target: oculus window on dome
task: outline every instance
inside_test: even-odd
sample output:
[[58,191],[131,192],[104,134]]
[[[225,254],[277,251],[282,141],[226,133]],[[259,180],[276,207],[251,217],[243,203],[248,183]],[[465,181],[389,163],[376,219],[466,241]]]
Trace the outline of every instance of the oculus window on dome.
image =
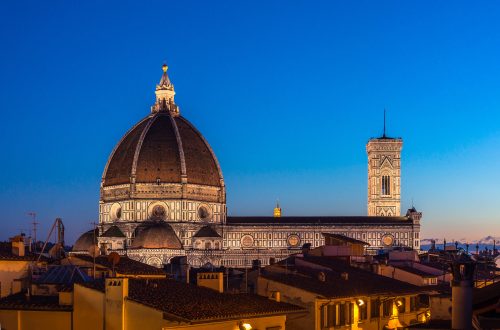
[[210,207],[207,205],[200,205],[198,209],[198,218],[203,221],[207,221],[211,220],[212,216],[212,213]]
[[151,220],[161,221],[166,220],[168,220],[169,209],[167,205],[163,202],[156,202],[151,204],[150,204],[148,208],[148,215]]
[[156,220],[165,220],[166,218],[166,211],[164,207],[160,205],[157,205],[153,207],[152,214],[152,218]]
[[116,203],[111,206],[110,215],[110,220],[113,221],[120,220],[122,216],[122,209],[120,204],[118,203]]

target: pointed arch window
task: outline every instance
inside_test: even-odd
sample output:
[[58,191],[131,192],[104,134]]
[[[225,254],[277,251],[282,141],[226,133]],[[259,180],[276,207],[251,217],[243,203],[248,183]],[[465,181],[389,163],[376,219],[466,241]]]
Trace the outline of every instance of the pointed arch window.
[[381,194],[386,196],[391,194],[390,183],[390,176],[384,176],[386,175],[382,176],[382,181]]

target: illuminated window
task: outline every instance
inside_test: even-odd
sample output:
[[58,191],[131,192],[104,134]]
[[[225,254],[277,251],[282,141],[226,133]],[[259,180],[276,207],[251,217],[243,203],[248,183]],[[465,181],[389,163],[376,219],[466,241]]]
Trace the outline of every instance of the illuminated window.
[[381,190],[382,195],[390,195],[390,177],[388,176],[382,176],[382,192]]

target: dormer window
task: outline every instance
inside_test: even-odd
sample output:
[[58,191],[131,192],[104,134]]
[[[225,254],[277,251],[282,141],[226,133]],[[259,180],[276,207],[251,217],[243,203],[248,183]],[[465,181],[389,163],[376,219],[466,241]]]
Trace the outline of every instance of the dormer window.
[[390,187],[390,176],[382,176],[382,180],[381,193],[382,195],[387,196],[391,194]]

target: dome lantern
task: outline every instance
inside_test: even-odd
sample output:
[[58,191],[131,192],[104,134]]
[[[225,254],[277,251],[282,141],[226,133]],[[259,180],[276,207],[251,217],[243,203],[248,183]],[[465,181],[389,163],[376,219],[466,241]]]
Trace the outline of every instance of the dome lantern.
[[162,112],[169,112],[173,116],[179,116],[179,107],[175,104],[174,99],[175,93],[174,86],[171,82],[167,73],[168,67],[165,63],[162,67],[163,73],[160,81],[156,88],[155,92],[156,96],[156,102],[151,108],[151,113]]

